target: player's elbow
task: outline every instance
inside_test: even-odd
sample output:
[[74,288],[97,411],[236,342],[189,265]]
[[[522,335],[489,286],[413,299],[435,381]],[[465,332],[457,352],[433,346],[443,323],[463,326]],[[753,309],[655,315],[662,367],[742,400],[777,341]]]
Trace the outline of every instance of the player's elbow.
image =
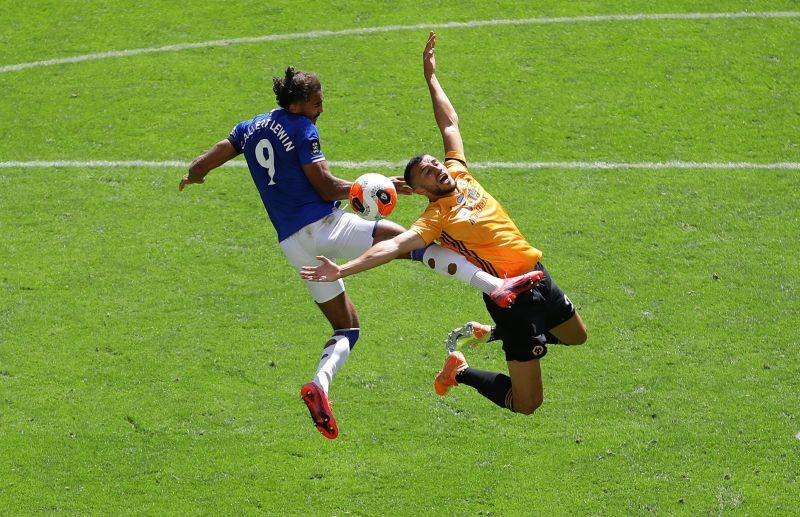
[[324,201],[329,202],[341,201],[341,196],[338,192],[330,191],[325,191],[323,192],[319,192],[320,196]]
[[441,131],[444,138],[453,137],[460,137],[460,133],[458,117],[453,113],[446,122],[442,124]]

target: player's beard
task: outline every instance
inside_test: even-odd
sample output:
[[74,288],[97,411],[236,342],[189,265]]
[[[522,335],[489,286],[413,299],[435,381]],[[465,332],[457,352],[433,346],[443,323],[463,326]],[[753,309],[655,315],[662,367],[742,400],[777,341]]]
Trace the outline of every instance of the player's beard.
[[437,183],[435,194],[438,197],[443,197],[453,193],[457,188],[454,182],[451,186],[445,186]]

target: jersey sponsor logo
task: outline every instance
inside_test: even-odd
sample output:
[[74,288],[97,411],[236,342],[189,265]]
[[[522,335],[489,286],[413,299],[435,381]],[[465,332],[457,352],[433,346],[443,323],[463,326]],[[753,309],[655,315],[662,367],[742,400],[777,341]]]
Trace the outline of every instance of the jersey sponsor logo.
[[458,210],[455,217],[466,221],[472,225],[476,224],[487,204],[487,199],[481,198],[476,204],[470,195],[468,202]]
[[460,208],[456,215],[457,218],[468,221],[469,220],[471,216],[471,212],[469,209],[465,208]]
[[312,155],[316,155],[321,154],[321,148],[320,143],[318,139],[314,139],[310,141],[311,153]]

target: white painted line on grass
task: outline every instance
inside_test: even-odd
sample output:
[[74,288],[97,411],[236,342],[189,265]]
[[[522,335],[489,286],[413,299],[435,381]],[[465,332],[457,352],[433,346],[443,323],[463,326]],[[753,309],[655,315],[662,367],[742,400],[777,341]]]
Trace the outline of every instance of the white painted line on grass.
[[663,169],[720,169],[724,170],[739,169],[777,169],[800,170],[800,162],[784,162],[764,163],[742,162],[706,162],[684,161],[652,162],[635,162],[631,163],[617,162],[593,161],[595,162],[491,162],[471,164],[471,168],[486,169],[498,168],[503,169],[542,169],[546,168],[567,169],[607,169],[614,170],[637,169],[648,169],[652,170]]
[[356,28],[333,31],[314,31],[298,33],[268,35],[189,43],[185,43],[156,47],[104,52],[0,66],[0,73],[12,72],[32,68],[138,55],[151,53],[174,52],[190,49],[231,46],[243,44],[300,39],[312,39],[403,31],[457,28],[470,28],[491,26],[571,23],[612,22],[616,21],[683,20],[735,19],[746,18],[800,18],[800,12],[788,12],[751,12],[705,13],[643,14],[632,14],[513,19],[479,20],[460,22],[453,22]]
[[[578,162],[474,162],[469,164],[470,169],[578,169],[601,170],[652,170],[675,169],[706,169],[729,170],[739,169],[750,170],[768,169],[775,170],[800,170],[800,162],[782,162],[764,163],[742,162],[706,162],[684,161],[650,162],[632,162],[580,161]],[[189,162],[175,161],[156,161],[134,160],[121,161],[109,160],[75,161],[57,160],[55,161],[12,161],[0,162],[0,168],[143,168],[148,169],[171,168],[188,168]],[[395,161],[367,160],[369,161],[329,161],[330,165],[335,168],[354,169],[401,169],[406,165],[406,161]],[[242,159],[225,163],[224,167],[233,167],[246,168],[246,163]]]

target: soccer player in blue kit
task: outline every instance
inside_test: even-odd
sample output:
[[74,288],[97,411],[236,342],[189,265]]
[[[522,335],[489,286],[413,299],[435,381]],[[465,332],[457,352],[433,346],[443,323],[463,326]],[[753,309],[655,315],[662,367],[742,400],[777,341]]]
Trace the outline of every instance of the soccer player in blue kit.
[[[359,256],[375,243],[392,238],[406,230],[401,225],[384,219],[377,222],[368,221],[338,208],[341,200],[347,199],[352,182],[334,176],[322,151],[316,121],[323,111],[323,89],[317,76],[288,67],[283,78],[273,78],[273,88],[279,107],[236,125],[227,137],[193,160],[179,184],[181,192],[188,184],[203,183],[209,172],[243,153],[268,215],[276,231],[279,244],[288,260],[298,272],[306,265],[315,263],[318,256],[349,260]],[[331,410],[328,395],[332,379],[345,362],[359,337],[360,327],[358,315],[340,280],[333,282],[305,282],[307,289],[333,328],[333,334],[325,344],[315,377],[301,388],[301,395],[317,428],[327,439],[338,437],[338,426]],[[530,289],[534,282],[529,275],[501,279],[484,272],[453,251],[434,245],[413,252],[411,258],[423,261],[440,274],[453,276],[485,292],[500,306],[507,306],[513,303],[517,295]],[[401,178],[391,178],[400,194],[411,194]]]

